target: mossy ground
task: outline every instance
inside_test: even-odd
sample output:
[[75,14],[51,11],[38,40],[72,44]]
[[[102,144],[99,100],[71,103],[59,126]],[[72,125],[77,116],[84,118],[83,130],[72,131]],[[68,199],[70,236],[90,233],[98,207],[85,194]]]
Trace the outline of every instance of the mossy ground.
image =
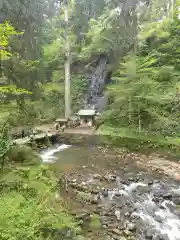
[[70,216],[61,197],[57,193],[60,191],[57,187],[57,179],[54,174],[49,168],[48,165],[41,164],[36,155],[30,148],[22,147],[17,149],[17,151],[13,150],[9,156],[9,160],[5,165],[4,169],[0,174],[0,192],[1,196],[0,201],[0,239],[5,240],[22,240],[26,239],[31,240],[38,240],[49,239],[47,240],[66,239],[67,234],[71,234],[71,239],[75,239],[80,230],[78,223],[72,216]]

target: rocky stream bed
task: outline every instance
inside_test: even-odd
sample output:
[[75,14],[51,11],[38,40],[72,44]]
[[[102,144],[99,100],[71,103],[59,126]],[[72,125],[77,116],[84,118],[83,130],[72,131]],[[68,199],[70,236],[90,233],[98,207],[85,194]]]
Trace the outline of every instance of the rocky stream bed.
[[[118,149],[112,151],[101,148],[82,149],[77,147],[72,147],[65,145],[61,145],[41,153],[41,156],[44,161],[53,161],[57,172],[59,165],[64,165],[65,174],[60,183],[60,189],[61,193],[73,215],[80,221],[81,226],[86,233],[86,237],[81,239],[130,240],[136,239],[139,240],[151,239],[156,240],[180,240],[180,192],[178,176],[179,172],[178,168],[179,164],[155,155],[147,156],[136,153],[131,153]],[[174,170],[174,177],[172,174]]]

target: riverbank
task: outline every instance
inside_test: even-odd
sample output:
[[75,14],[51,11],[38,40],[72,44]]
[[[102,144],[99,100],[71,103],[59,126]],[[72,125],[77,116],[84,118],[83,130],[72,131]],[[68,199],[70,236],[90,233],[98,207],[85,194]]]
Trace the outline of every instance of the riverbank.
[[26,146],[21,146],[12,151],[9,157],[9,161],[5,163],[4,168],[0,174],[0,192],[1,196],[0,201],[0,239],[4,240],[17,239],[27,239],[40,240],[47,239],[51,240],[60,239],[66,239],[67,236],[72,236],[72,239],[77,239],[76,237],[80,234],[81,230],[79,224],[68,211],[65,203],[57,191],[60,174],[57,179],[52,170],[50,170],[47,164],[42,164],[39,155]]
[[[99,239],[111,239],[116,240],[125,239],[151,239],[176,240],[174,233],[180,234],[179,230],[180,224],[180,213],[179,207],[180,203],[179,186],[179,181],[176,177],[180,172],[174,165],[174,175],[170,172],[165,172],[157,162],[161,162],[167,163],[168,159],[159,157],[155,155],[145,155],[120,149],[110,149],[99,147],[72,146],[63,151],[56,153],[51,166],[57,176],[62,169],[65,174],[63,179],[60,184],[60,193],[63,198],[68,204],[69,209],[76,219],[81,220],[81,226],[86,236],[86,239],[90,239],[94,240]],[[150,165],[150,162],[154,164],[156,162],[156,166]],[[172,219],[172,225],[169,219]]]
[[42,132],[31,137],[27,137],[14,140],[14,144],[23,145],[25,144],[30,145],[34,144],[40,145],[45,144],[45,145],[51,142],[55,143],[56,142],[68,144],[89,145],[93,145],[115,147],[121,147],[126,148],[130,150],[148,153],[154,152],[159,153],[163,155],[169,155],[170,157],[174,157],[178,159],[180,156],[180,138],[165,137],[156,135],[153,136],[140,134],[130,133],[128,131],[128,134],[123,131],[117,131],[117,129],[111,128],[100,129],[96,131],[92,128],[79,128],[67,129],[66,128],[64,132],[60,131],[56,131],[53,126],[47,125],[49,126],[42,126],[41,129]]
[[[4,214],[5,209],[10,209],[20,216],[17,220],[18,229],[22,227],[26,230],[28,235],[31,230],[36,240],[36,233],[42,230],[39,226],[48,223],[46,230],[60,234],[74,233],[73,240],[98,240],[122,240],[148,239],[152,239],[156,235],[156,239],[171,240],[176,240],[176,238],[171,238],[171,226],[173,232],[179,234],[180,220],[180,204],[179,183],[180,168],[178,163],[171,161],[167,158],[163,158],[155,154],[148,155],[117,148],[108,148],[91,145],[83,145],[67,146],[55,145],[35,155],[29,152],[24,152],[24,156],[28,156],[28,161],[23,162],[22,153],[14,159],[1,176],[1,187],[2,199],[1,210]],[[8,232],[9,236],[13,234],[14,230],[14,223],[9,220],[11,215],[7,215],[6,218],[10,223]],[[39,165],[39,155],[43,161],[45,154],[48,161],[45,165]],[[30,225],[27,226],[20,223],[25,216]],[[8,205],[13,206],[11,199],[15,199],[18,204],[13,208]],[[31,160],[37,155],[36,164]],[[38,209],[40,209],[40,213],[31,214]],[[173,225],[167,220],[172,218]],[[66,239],[65,235],[63,238],[58,235],[59,239]],[[161,227],[166,232],[160,232]],[[6,231],[4,226],[3,233]],[[19,146],[21,149],[25,146]],[[18,158],[18,162],[14,161]],[[168,162],[172,164],[168,166]]]

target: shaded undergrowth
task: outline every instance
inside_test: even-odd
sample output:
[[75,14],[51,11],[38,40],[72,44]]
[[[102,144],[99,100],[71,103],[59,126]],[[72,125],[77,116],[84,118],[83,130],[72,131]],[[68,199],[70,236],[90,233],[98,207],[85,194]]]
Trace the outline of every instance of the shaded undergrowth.
[[76,235],[79,233],[80,229],[77,222],[69,214],[63,201],[59,195],[59,190],[57,187],[57,179],[54,174],[49,168],[48,165],[41,164],[36,154],[32,152],[29,148],[17,148],[17,151],[13,150],[9,156],[9,160],[6,164],[3,171],[0,174],[0,192],[1,196],[0,201],[0,239],[5,240],[14,240],[18,239],[21,240],[25,239],[30,240],[41,240],[46,239],[50,240],[63,239],[76,239]]

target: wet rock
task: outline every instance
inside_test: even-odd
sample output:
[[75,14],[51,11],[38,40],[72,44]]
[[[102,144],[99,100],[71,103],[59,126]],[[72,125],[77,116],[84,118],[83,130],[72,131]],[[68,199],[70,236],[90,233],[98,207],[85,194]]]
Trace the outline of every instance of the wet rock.
[[90,188],[89,190],[88,186],[84,186],[82,185],[80,186],[79,186],[81,191],[86,192],[90,192]]
[[140,217],[138,213],[136,212],[132,212],[131,217],[133,219],[140,219]]
[[99,179],[99,180],[103,177],[99,174],[94,174],[93,177],[95,179]]
[[163,220],[161,217],[162,216],[156,215],[155,214],[154,218],[156,221],[161,223]]
[[152,239],[155,240],[169,240],[169,236],[168,238],[167,234],[161,234]]
[[174,204],[180,206],[180,198],[178,197],[174,198],[172,200]]
[[166,190],[161,190],[157,189],[157,191],[156,189],[154,193],[153,193],[155,198],[162,198],[166,200],[170,200],[172,198],[172,194],[167,192]]
[[97,207],[97,209],[101,210],[105,207],[101,204],[99,204]]
[[119,220],[121,219],[121,215],[119,210],[117,210],[115,211],[115,215],[118,221]]
[[69,186],[75,189],[79,186],[78,185],[77,183],[70,183]]
[[108,219],[108,217],[104,215],[102,216],[101,214],[101,221],[103,225],[107,225]]
[[79,235],[75,237],[77,238],[75,239],[80,240],[86,240],[86,238],[81,235]]
[[96,189],[91,189],[91,193],[94,194],[98,194],[100,192]]
[[[75,218],[79,220],[83,220],[84,221],[89,219],[90,217],[90,213],[86,212],[82,213],[79,213],[75,214]],[[73,215],[74,215],[74,214],[73,213]]]
[[173,189],[172,192],[173,196],[180,197],[180,188],[176,189]]
[[102,190],[102,192],[101,193],[103,197],[108,197],[109,193],[108,190]]
[[124,236],[128,236],[127,237],[132,235],[132,233],[128,230],[127,229],[122,232],[126,235]]
[[[111,224],[111,220],[110,223],[108,225],[109,228],[112,229],[118,229],[119,227],[119,226],[118,222],[112,223]],[[114,219],[113,218],[113,220],[114,220]]]
[[102,226],[103,229],[107,229],[109,227],[105,224],[103,225]]
[[136,179],[132,177],[129,177],[128,180],[130,182],[136,182]]
[[86,166],[82,166],[83,169],[86,169],[88,167]]
[[116,179],[116,175],[105,175],[104,178],[106,180],[109,182],[115,181]]
[[160,182],[160,180],[154,180],[154,184],[159,184]]
[[86,182],[82,182],[81,185],[84,186],[86,185]]
[[147,240],[153,239],[153,230],[149,229],[148,229],[145,234],[146,239],[149,239]]
[[111,232],[117,235],[121,235],[122,232],[118,229],[112,229]]
[[100,213],[102,214],[100,215],[105,216],[109,216],[109,212],[104,211]]
[[91,204],[98,204],[98,196],[94,196],[92,200],[91,199]]
[[162,198],[154,197],[153,197],[152,201],[156,203],[160,203],[161,199]]
[[127,181],[123,179],[122,179],[119,181],[123,184],[128,185],[129,184],[128,181]]
[[120,240],[127,240],[125,237],[121,236]]
[[170,193],[165,193],[164,195],[163,193],[163,198],[166,200],[171,200],[172,198],[172,194]]
[[100,213],[101,212],[97,209],[95,209],[93,213],[99,215]]
[[125,217],[129,217],[130,215],[130,213],[129,212],[125,212],[124,215]]
[[112,233],[108,233],[110,237],[110,240],[120,240],[121,239],[120,236],[118,236]]
[[76,183],[78,181],[76,179],[72,179],[71,182],[72,183]]
[[136,224],[134,223],[128,223],[127,226],[128,230],[131,231],[135,231],[136,229]]
[[152,186],[153,185],[153,181],[148,181],[148,186]]
[[[167,234],[163,234],[159,236],[159,240],[169,240],[169,238]],[[178,237],[179,237],[179,236],[178,235]]]
[[115,192],[115,196],[117,197],[121,197],[119,196],[123,195],[119,192]]

